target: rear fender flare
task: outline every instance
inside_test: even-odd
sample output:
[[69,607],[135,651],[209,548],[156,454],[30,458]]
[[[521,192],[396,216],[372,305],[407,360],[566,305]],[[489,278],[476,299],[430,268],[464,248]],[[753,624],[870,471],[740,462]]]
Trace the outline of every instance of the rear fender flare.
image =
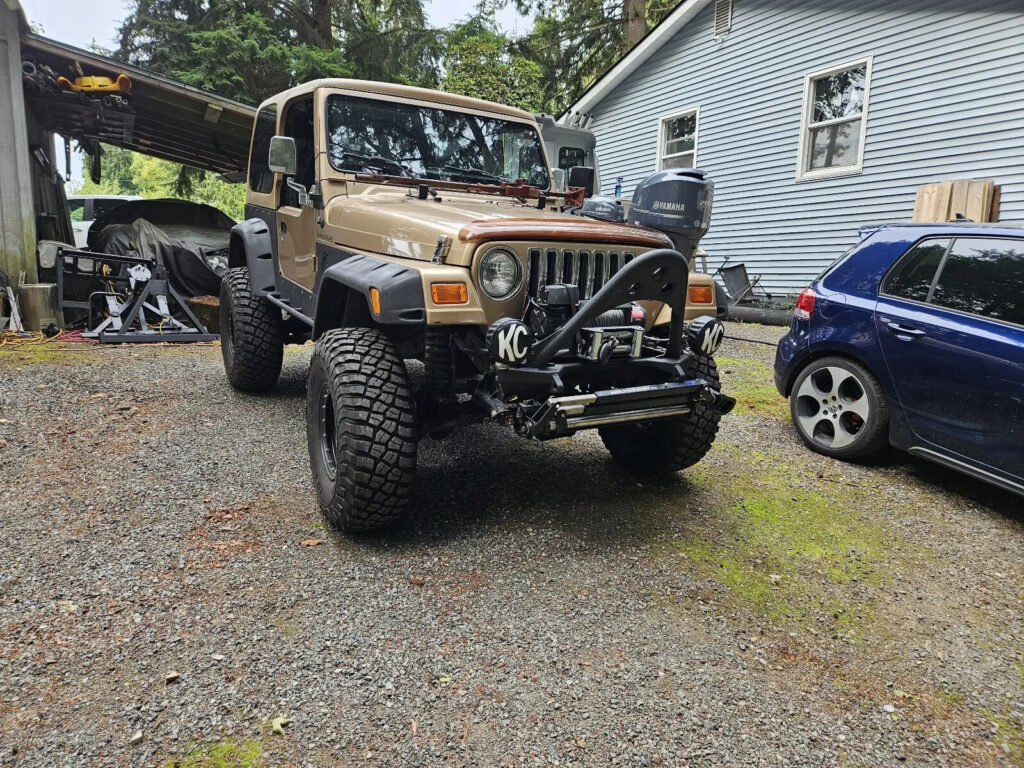
[[266,222],[258,218],[251,218],[238,223],[231,229],[229,253],[229,267],[247,267],[249,276],[250,288],[254,295],[263,296],[276,291],[276,280],[274,263],[272,234]]

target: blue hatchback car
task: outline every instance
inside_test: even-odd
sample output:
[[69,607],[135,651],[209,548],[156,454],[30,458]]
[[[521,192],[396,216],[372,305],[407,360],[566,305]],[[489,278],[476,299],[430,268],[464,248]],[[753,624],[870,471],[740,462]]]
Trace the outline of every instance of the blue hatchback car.
[[840,459],[864,458],[890,445],[1024,495],[1024,230],[996,225],[954,224],[883,225],[839,259],[799,296],[791,329],[778,344],[775,366],[776,387],[790,401],[793,423],[802,440],[815,451]]

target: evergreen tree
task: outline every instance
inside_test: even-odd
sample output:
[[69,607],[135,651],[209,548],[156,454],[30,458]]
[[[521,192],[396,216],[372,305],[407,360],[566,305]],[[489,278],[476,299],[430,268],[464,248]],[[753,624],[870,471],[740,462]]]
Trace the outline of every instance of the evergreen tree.
[[538,64],[512,52],[510,41],[495,28],[490,20],[476,17],[454,28],[449,34],[443,63],[444,75],[441,82],[442,90],[489,100],[532,111],[538,110],[541,105],[541,69]]
[[520,55],[535,62],[541,67],[542,101],[544,111],[559,114],[614,64],[675,7],[676,0],[481,0],[481,12],[492,14],[511,2],[522,15],[534,14],[533,28],[529,34],[515,42],[515,47]]

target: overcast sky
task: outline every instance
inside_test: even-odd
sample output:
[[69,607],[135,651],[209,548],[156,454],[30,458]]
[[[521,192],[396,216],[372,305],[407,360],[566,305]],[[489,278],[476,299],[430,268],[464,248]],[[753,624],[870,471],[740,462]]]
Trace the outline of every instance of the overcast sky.
[[[114,49],[116,30],[120,22],[127,14],[131,5],[127,0],[20,0],[28,21],[41,26],[47,37],[85,49],[94,41],[101,47]],[[472,13],[477,0],[426,0],[429,22],[436,27],[448,26]],[[497,15],[499,23],[508,33],[525,32],[530,21],[521,17],[509,6]],[[72,159],[72,187],[82,179],[82,159],[76,152]],[[63,150],[58,153],[60,168],[63,172]]]
[[[94,41],[104,48],[113,48],[115,33],[120,21],[125,17],[131,4],[123,0],[20,0],[30,22],[41,25],[46,36],[84,49]],[[446,26],[470,14],[475,6],[475,0],[428,0],[427,9],[430,22],[435,26]],[[510,33],[525,31],[529,22],[518,16],[511,7],[506,7],[499,15],[499,23]]]

